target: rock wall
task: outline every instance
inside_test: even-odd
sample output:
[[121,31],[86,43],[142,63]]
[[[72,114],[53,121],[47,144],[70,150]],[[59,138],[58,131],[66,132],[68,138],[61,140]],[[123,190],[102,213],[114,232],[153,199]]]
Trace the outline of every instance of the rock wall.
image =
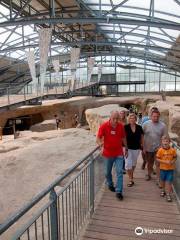
[[144,111],[148,102],[159,100],[161,96],[144,97],[140,97],[136,96],[134,97],[109,97],[105,98],[87,97],[76,97],[69,99],[64,99],[44,101],[42,105],[36,106],[26,106],[22,107],[12,110],[3,112],[0,116],[0,126],[2,129],[5,125],[8,119],[13,118],[24,116],[30,116],[33,120],[35,115],[39,115],[42,116],[42,121],[47,120],[54,119],[55,113],[60,120],[61,118],[61,128],[65,129],[70,128],[75,126],[75,114],[77,114],[79,121],[82,125],[86,124],[85,113],[86,109],[100,107],[104,105],[111,104],[117,104],[124,107],[129,106],[133,104],[139,106],[140,111]]
[[56,130],[57,126],[56,128],[56,124],[55,120],[47,120],[43,121],[44,122],[38,124],[34,124],[34,125],[30,127],[30,130],[33,132],[41,132],[53,130]]
[[[38,123],[39,119],[42,119],[42,122],[46,120],[55,120],[54,115],[56,114],[61,121],[60,128],[65,129],[77,126],[76,125],[75,120],[75,115],[77,113],[80,124],[83,125],[87,124],[86,120],[85,111],[89,109],[95,108],[110,104],[118,104],[118,106],[127,107],[133,104],[138,106],[139,111],[144,113],[148,111],[152,106],[157,106],[161,113],[161,117],[163,121],[167,124],[170,132],[177,134],[178,141],[180,144],[180,108],[179,103],[180,97],[167,97],[167,101],[160,101],[161,96],[149,96],[145,97],[141,96],[135,96],[133,97],[109,97],[105,98],[87,97],[76,97],[69,99],[64,99],[44,101],[42,105],[38,106],[26,106],[22,107],[12,110],[3,112],[0,116],[0,129],[2,130],[6,123],[8,119],[13,118],[24,116],[30,116],[32,124]],[[88,123],[93,130],[97,127],[93,126],[92,120],[88,115]],[[101,121],[100,119],[96,121]],[[47,129],[49,130],[49,126]],[[92,131],[95,132],[95,130]]]
[[[173,134],[174,138],[180,146],[180,106],[177,106],[179,105],[175,103],[177,102],[167,101],[158,101],[154,104],[149,104],[147,107],[148,111],[153,106],[159,107],[158,108],[160,112],[162,121],[164,121],[166,124],[170,133],[175,133]],[[176,133],[176,138],[175,136]]]
[[87,109],[85,112],[86,116],[86,119],[88,123],[90,129],[92,133],[96,134],[100,125],[105,121],[108,120],[112,111],[121,111],[123,110],[127,112],[128,110],[125,108],[121,107],[120,108],[118,104],[108,104],[110,105],[105,105],[101,107],[91,109]]
[[[150,109],[154,106],[158,107],[159,110],[161,114],[161,120],[166,123],[170,135],[180,146],[180,104],[176,104],[179,102],[180,98],[178,97],[175,99],[171,100],[171,98],[170,98],[165,101],[158,100],[154,101],[152,100],[153,103],[150,103],[144,108],[144,101],[141,107],[143,109],[144,109],[144,113],[149,112],[150,112]],[[104,121],[108,119],[110,115],[110,111],[114,110],[118,110],[120,109],[119,105],[122,104],[121,106],[122,106],[128,103],[124,101],[119,104],[113,105],[106,105],[102,107],[95,108],[86,110],[86,118],[91,131],[95,134],[96,134],[100,124]],[[138,105],[138,101],[134,101],[134,105]],[[149,99],[146,99],[146,103],[148,103]]]

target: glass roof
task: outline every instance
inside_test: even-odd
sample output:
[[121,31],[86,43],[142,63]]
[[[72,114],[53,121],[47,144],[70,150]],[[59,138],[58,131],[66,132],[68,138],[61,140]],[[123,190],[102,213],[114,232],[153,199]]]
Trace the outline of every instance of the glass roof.
[[[137,20],[146,21],[154,21],[158,23],[173,23],[180,24],[180,2],[177,0],[123,0],[103,0],[99,1],[95,0],[82,0],[94,13],[94,16],[97,20],[96,25],[101,32],[105,37],[104,41],[108,41],[114,48],[125,51],[126,50],[132,50],[139,51],[142,55],[142,52],[146,52],[157,55],[161,57],[165,57],[168,51],[174,43],[180,33],[179,31],[161,27],[160,25],[156,27],[126,24],[108,22],[108,18],[119,19]],[[14,58],[22,59],[26,59],[25,51],[36,48],[37,59],[38,57],[38,26],[32,24],[26,26],[4,27],[0,27],[0,32],[1,36],[0,41],[0,55],[6,56],[7,55]],[[55,44],[51,46],[51,56],[66,52],[70,49],[70,46],[61,46],[61,41],[54,36],[53,41]],[[0,23],[7,21],[11,10],[1,4],[0,5]],[[107,17],[107,23],[98,23],[98,17]],[[16,15],[16,11],[12,13],[12,18]],[[41,3],[41,1],[32,0],[30,3],[34,1],[35,2]],[[26,48],[22,48],[22,45],[30,46]],[[13,46],[15,50],[7,50]],[[21,38],[23,33],[23,39]],[[58,42],[60,46],[57,46]],[[137,56],[135,56],[137,62]],[[127,56],[122,56],[123,58]]]

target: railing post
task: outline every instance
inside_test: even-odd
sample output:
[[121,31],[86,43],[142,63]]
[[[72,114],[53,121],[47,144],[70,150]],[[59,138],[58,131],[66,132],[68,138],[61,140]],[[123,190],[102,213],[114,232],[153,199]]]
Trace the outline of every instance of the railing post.
[[95,183],[94,178],[94,161],[93,159],[90,165],[90,215],[91,217],[94,212],[94,202],[95,190],[94,181]]
[[57,195],[54,189],[52,189],[50,193],[50,200],[53,201],[53,202],[50,207],[50,215],[51,231],[51,240],[58,240],[58,220],[57,205]]
[[10,105],[10,100],[9,91],[9,87],[7,87],[7,95],[8,101],[8,105]]
[[26,101],[26,96],[25,85],[24,88],[24,101]]

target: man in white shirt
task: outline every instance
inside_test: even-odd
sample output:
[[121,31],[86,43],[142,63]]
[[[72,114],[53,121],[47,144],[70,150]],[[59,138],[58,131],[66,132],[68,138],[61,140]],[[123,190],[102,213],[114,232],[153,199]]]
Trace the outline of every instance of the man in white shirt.
[[[142,127],[143,127],[144,135],[144,146],[143,151],[145,155],[145,158],[147,162],[147,167],[148,173],[146,177],[146,181],[151,180],[151,175],[153,171],[153,167],[157,150],[160,146],[161,142],[161,138],[163,135],[167,135],[167,128],[165,124],[161,121],[159,121],[160,116],[160,112],[156,109],[154,110],[152,110],[151,113],[150,120],[144,123]],[[156,169],[157,179],[159,179],[159,168],[157,162],[156,164]]]

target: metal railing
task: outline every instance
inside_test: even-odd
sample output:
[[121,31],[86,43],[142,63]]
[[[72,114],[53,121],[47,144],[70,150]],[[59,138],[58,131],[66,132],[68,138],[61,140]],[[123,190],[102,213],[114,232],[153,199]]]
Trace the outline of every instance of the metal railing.
[[73,91],[68,84],[61,86],[55,86],[57,85],[51,86],[44,86],[43,92],[41,93],[40,94],[40,90],[33,91],[33,87],[31,83],[22,87],[21,91],[18,92],[17,88],[21,89],[20,85],[14,85],[8,86],[4,88],[0,88],[0,107],[3,107],[22,102],[39,98],[39,99],[43,99],[44,97],[51,96],[54,98],[57,98],[57,95],[66,95],[70,97],[70,92],[71,94],[77,90],[81,90],[86,87],[90,86],[94,84],[94,82],[85,83],[77,82]]
[[174,173],[174,181],[173,183],[174,189],[176,193],[178,200],[179,204],[180,202],[180,147],[175,143],[177,142],[171,141],[173,142],[173,146],[176,150],[177,152],[177,156],[176,167]]
[[[26,240],[48,239],[49,240],[72,240],[77,239],[82,228],[94,211],[94,206],[95,198],[104,181],[103,165],[103,161],[99,153],[99,148],[95,148],[91,153],[81,160],[77,162],[74,166],[67,170],[62,176],[57,179],[49,186],[35,197],[25,206],[12,216],[0,226],[0,231],[1,239]],[[18,222],[30,211],[34,208],[35,206],[35,211],[25,218],[25,220],[18,225]],[[67,181],[68,178],[68,183],[64,185],[64,181]],[[40,208],[36,206],[40,203]],[[49,199],[46,198],[49,193]]]

